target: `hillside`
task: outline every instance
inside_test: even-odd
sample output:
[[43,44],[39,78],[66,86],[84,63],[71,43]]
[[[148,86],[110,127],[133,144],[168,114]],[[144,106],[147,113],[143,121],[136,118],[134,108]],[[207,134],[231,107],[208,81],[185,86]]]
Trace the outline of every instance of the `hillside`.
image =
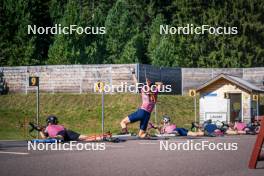
[[[60,123],[64,124],[66,127],[85,134],[100,133],[101,129],[101,95],[91,94],[41,94],[40,99],[40,120],[43,125],[48,114],[58,115]],[[0,139],[19,139],[28,138],[27,129],[22,127],[25,119],[27,121],[33,121],[36,113],[36,98],[35,94],[12,94],[10,95],[0,96]],[[106,95],[105,100],[105,129],[115,133],[120,131],[119,123],[122,118],[131,113],[139,106],[140,99],[139,95],[123,94],[117,94],[113,95]],[[179,126],[189,127],[187,124],[194,120],[193,105],[193,98],[182,96],[160,95],[157,107],[157,118],[160,122],[162,114],[167,114],[171,116],[173,121]],[[138,124],[131,125],[130,131],[137,132]],[[152,121],[154,121],[154,113],[152,116]]]

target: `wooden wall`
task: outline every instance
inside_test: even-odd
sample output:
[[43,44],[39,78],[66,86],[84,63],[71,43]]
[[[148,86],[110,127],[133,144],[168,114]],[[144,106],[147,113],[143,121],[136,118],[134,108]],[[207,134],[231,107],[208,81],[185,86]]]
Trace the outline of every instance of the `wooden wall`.
[[132,70],[135,69],[138,78],[140,82],[145,82],[145,73],[146,71],[146,76],[154,82],[161,81],[165,84],[172,85],[173,94],[185,94],[190,89],[196,88],[221,73],[223,73],[238,76],[263,88],[264,72],[264,67],[258,68],[217,68],[219,69],[211,68],[175,68],[157,67],[149,65],[139,64],[101,64],[99,65],[60,65],[38,66],[7,67],[0,67],[0,71],[4,71],[4,77],[8,84],[10,92],[15,92],[26,93],[34,90],[36,88],[28,87],[28,77],[32,75],[40,77],[40,90],[43,92],[49,92],[53,93],[60,92],[66,92],[79,93],[92,92],[94,83],[100,81],[104,81],[111,85],[118,85],[122,82],[126,82],[129,84],[133,84],[132,77]]
[[243,78],[264,89],[264,67],[260,67],[256,68],[247,68],[243,69]]
[[50,92],[54,93],[59,92],[66,92],[79,93],[92,92],[93,90],[94,83],[101,81],[107,82],[109,84],[120,84],[120,82],[127,82],[128,84],[132,84],[132,77],[131,70],[136,68],[136,64],[132,64],[120,65],[117,64],[113,65],[100,65],[68,65],[46,66],[40,66],[18,67],[4,67],[0,68],[4,73],[4,77],[7,81],[10,92],[19,92],[26,93],[34,90],[36,88],[28,86],[28,76],[40,76],[40,91],[45,92]]

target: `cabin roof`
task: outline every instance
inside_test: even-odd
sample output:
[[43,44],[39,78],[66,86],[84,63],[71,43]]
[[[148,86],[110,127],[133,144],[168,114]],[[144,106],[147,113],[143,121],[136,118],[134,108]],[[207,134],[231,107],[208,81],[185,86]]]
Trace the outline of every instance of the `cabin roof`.
[[263,93],[264,93],[264,90],[249,82],[239,77],[234,76],[222,73],[210,80],[205,83],[196,89],[197,92],[199,92],[203,89],[219,80],[219,79],[223,79],[227,80],[236,85],[250,92]]

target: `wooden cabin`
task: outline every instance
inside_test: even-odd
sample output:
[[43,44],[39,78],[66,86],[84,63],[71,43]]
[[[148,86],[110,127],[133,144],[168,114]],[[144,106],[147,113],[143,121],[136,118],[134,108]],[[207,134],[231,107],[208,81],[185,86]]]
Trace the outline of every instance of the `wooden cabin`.
[[264,90],[263,90],[251,83],[243,79],[238,77],[225,74],[220,74],[202,85],[195,90],[200,94],[199,101],[199,109],[200,123],[202,123],[206,120],[210,119],[214,122],[219,121],[228,123],[240,120],[247,123],[252,121],[255,117],[260,115],[259,112],[259,104],[260,94],[264,94]]

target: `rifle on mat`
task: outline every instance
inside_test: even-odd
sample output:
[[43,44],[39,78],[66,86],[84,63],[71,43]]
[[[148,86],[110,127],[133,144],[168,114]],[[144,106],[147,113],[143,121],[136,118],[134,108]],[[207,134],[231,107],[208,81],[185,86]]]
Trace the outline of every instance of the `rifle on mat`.
[[47,127],[43,126],[40,126],[35,124],[31,122],[29,122],[29,134],[30,136],[35,138],[36,137],[32,135],[32,132],[35,131],[40,132],[41,131],[45,131],[43,130]]

